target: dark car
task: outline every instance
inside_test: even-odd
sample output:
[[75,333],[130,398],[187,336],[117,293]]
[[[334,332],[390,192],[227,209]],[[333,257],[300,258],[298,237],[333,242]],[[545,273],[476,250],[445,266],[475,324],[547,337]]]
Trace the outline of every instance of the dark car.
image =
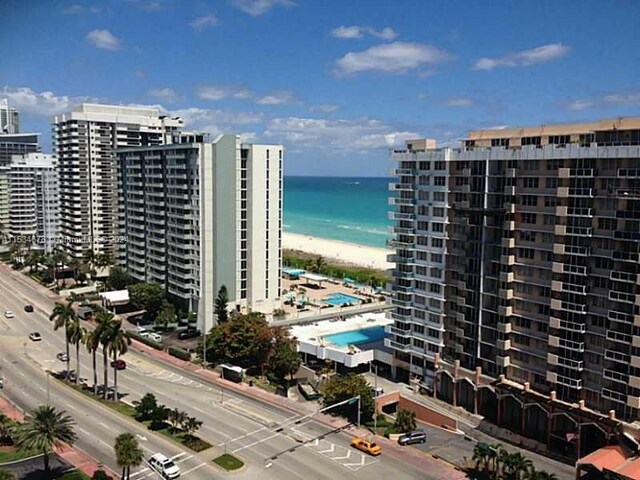
[[34,307],[32,305],[28,304],[29,305],[25,305],[24,310],[26,312],[30,313],[34,311]]
[[402,435],[398,440],[399,445],[406,445],[417,444],[426,442],[427,438],[426,432],[420,430],[416,430]]
[[199,337],[200,336],[202,335],[200,331],[198,330],[188,330],[179,333],[178,338],[181,340]]
[[117,370],[124,370],[126,367],[126,363],[125,361],[121,359],[118,359],[111,362],[111,366]]

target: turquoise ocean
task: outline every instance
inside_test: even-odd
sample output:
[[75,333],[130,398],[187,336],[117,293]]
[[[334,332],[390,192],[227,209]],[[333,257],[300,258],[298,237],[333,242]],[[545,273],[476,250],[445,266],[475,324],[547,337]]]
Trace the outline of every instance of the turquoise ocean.
[[337,240],[374,247],[384,248],[386,240],[390,237],[388,229],[392,222],[388,218],[388,184],[392,180],[388,178],[356,177],[326,177],[284,176],[284,215],[283,230],[287,232]]

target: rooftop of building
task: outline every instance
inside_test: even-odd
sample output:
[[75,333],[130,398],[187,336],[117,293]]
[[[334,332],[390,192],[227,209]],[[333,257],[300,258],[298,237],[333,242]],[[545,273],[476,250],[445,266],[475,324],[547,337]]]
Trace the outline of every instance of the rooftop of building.
[[184,121],[179,117],[171,117],[161,113],[158,108],[145,106],[128,106],[86,103],[82,103],[72,108],[70,112],[66,113],[62,113],[53,117],[53,123],[74,119],[120,123],[127,123],[147,125],[154,124],[163,125],[171,127],[180,127],[184,126]]
[[500,139],[557,135],[587,134],[604,131],[619,130],[635,130],[640,129],[640,117],[621,117],[613,119],[606,119],[595,122],[585,123],[573,123],[555,124],[524,127],[479,129],[470,131],[468,137],[464,140]]
[[587,465],[597,468],[601,472],[606,470],[624,476],[620,478],[629,478],[635,480],[640,480],[640,457],[634,455],[627,451],[623,446],[617,445],[608,445],[578,460],[578,466]]
[[0,143],[37,143],[40,133],[0,133]]

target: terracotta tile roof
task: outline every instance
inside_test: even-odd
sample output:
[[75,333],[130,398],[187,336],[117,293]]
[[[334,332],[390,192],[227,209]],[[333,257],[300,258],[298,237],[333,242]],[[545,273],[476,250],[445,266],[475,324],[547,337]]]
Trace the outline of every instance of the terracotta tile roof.
[[606,470],[617,473],[617,474],[633,480],[640,480],[640,457],[632,457],[626,452],[624,448],[618,445],[612,445],[601,448],[582,458],[578,461],[578,465],[591,465],[597,468],[601,471]]

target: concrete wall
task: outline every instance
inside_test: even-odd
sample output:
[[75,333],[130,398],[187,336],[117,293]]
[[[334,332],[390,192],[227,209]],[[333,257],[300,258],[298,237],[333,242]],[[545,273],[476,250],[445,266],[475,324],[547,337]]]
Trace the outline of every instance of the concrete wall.
[[424,405],[404,397],[398,392],[390,392],[376,398],[376,411],[381,411],[383,407],[396,403],[398,408],[402,408],[416,413],[416,419],[427,424],[438,427],[445,427],[450,430],[457,431],[457,420],[435,411]]

